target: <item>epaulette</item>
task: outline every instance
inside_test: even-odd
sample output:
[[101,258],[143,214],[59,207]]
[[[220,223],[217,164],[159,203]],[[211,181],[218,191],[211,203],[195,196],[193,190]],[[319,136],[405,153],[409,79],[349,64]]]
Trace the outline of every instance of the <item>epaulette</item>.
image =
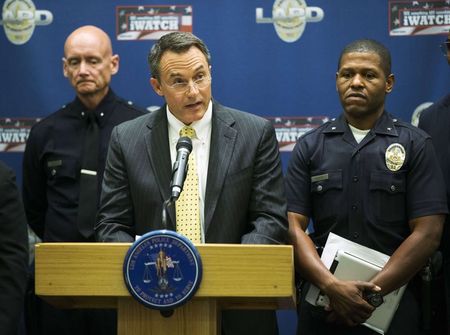
[[133,101],[129,100],[126,100],[122,98],[118,98],[117,101],[119,103],[129,108],[139,112],[144,113],[145,111],[144,109],[135,105]]

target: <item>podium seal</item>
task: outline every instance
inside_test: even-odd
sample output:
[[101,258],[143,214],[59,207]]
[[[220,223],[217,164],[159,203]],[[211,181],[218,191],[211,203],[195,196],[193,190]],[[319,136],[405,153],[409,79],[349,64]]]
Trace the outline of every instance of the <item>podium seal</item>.
[[167,230],[158,230],[147,233],[133,243],[126,255],[124,262],[123,270],[125,283],[131,295],[146,307],[163,311],[171,310],[184,304],[194,295],[201,281],[202,275],[202,267],[200,255],[189,239],[173,231]]

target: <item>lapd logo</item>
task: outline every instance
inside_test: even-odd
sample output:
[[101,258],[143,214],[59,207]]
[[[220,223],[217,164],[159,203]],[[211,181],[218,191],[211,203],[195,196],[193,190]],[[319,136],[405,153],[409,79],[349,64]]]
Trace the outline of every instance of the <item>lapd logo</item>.
[[423,111],[433,104],[432,102],[425,102],[417,106],[412,115],[411,120],[411,124],[417,127],[419,124],[420,116]]
[[392,143],[386,150],[385,156],[386,164],[389,170],[394,171],[398,171],[403,165],[405,161],[406,157],[406,153],[404,148],[401,144],[397,143]]
[[3,24],[4,30],[7,37],[10,42],[17,45],[22,45],[29,41],[34,31],[36,25],[49,25],[53,20],[53,16],[51,12],[47,10],[36,10],[34,3],[30,0],[5,0],[2,10],[2,19],[1,24]]
[[264,15],[263,8],[256,8],[256,23],[273,23],[277,34],[284,42],[295,42],[302,36],[307,22],[319,22],[324,18],[324,13],[322,9],[318,7],[307,7],[305,0],[275,0],[272,10],[272,18],[265,18]]
[[200,256],[190,240],[176,232],[165,230],[159,230],[145,234],[132,245],[125,258],[124,265],[124,277],[125,283],[131,295],[138,301],[147,307],[159,310],[170,310],[187,302],[195,293],[200,283],[202,275],[202,269]]

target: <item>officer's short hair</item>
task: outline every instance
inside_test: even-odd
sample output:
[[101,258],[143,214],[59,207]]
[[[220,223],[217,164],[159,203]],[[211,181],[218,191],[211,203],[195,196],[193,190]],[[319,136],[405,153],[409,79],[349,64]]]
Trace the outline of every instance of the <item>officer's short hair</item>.
[[339,58],[338,67],[338,72],[341,64],[342,57],[346,54],[354,52],[367,53],[375,53],[380,57],[381,65],[386,77],[391,74],[391,57],[390,52],[384,45],[377,41],[370,39],[359,39],[348,44],[342,51]]

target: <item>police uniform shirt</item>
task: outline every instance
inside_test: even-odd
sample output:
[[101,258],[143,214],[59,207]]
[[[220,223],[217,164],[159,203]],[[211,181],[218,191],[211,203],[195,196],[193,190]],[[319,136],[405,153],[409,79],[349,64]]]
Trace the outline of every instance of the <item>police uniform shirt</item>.
[[98,170],[98,190],[101,190],[101,185],[108,146],[111,132],[114,126],[126,121],[142,115],[144,111],[116,96],[110,88],[108,93],[99,105],[94,111],[88,111],[78,98],[33,126],[28,139],[24,155],[23,170],[23,194],[25,207],[29,224],[39,237],[45,241],[84,241],[83,237],[79,234],[77,226],[77,215],[80,180],[80,172],[84,142],[87,125],[87,113],[94,112],[98,122],[100,140]]
[[319,245],[325,245],[329,231],[366,246],[391,255],[410,233],[409,220],[422,216],[447,213],[446,197],[442,176],[438,167],[430,138],[427,134],[411,125],[397,120],[385,112],[364,139],[358,145],[343,115],[310,132],[299,139],[292,154],[286,177],[286,187],[288,202],[288,211],[300,213],[313,219],[313,240]]

